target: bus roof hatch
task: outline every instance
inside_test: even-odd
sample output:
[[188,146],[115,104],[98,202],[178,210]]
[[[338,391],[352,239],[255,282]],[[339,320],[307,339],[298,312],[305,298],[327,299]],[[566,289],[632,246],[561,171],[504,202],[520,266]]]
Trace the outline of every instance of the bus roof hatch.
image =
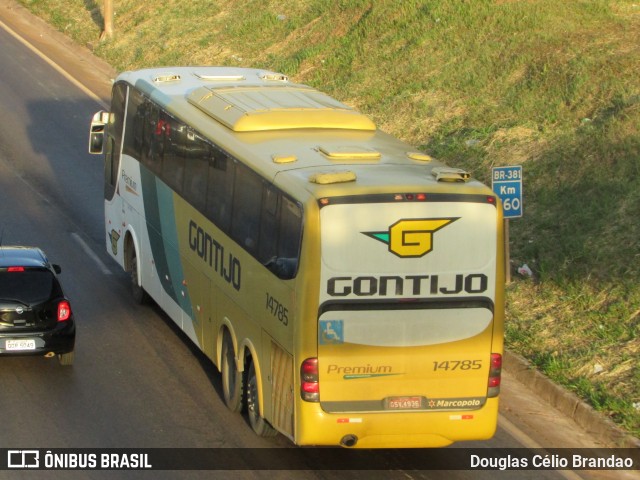
[[287,85],[263,86],[250,85],[244,86],[208,86],[195,89],[187,97],[189,102],[216,120],[234,131],[239,132],[313,128],[328,129],[375,130],[376,126],[367,116],[345,105],[333,98],[312,88],[300,85],[286,84]]

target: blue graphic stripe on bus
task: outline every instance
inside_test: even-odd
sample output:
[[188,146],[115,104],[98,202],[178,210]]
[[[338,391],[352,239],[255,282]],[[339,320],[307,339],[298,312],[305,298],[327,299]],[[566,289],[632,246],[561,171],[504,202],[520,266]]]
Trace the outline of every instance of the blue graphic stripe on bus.
[[142,187],[145,194],[143,195],[144,207],[144,215],[153,259],[157,274],[160,279],[164,289],[171,298],[175,298],[175,292],[167,290],[167,286],[162,280],[169,274],[161,231],[160,217],[155,175],[141,165],[140,171]]
[[[174,294],[173,299],[191,319],[195,319],[193,313],[190,299],[186,287],[183,283],[185,276],[182,267],[181,257],[178,248],[179,243],[178,239],[177,226],[174,207],[174,195],[171,189],[161,181],[157,180],[157,189],[159,209],[159,218],[162,234],[164,241],[164,250],[166,257],[165,261],[167,265],[169,273],[169,279],[163,281],[171,284],[171,290]],[[173,252],[168,251],[173,248]]]
[[[174,219],[173,200],[172,196],[168,196],[166,192],[172,193],[169,189],[156,179],[155,175],[141,165],[140,174],[145,193],[143,197],[148,236],[156,270],[162,286],[167,295],[180,305],[183,310],[193,319],[193,315],[190,300],[177,293],[180,288],[179,281],[183,278],[182,269],[179,263],[179,255],[169,255],[163,237],[163,226],[171,223],[165,216],[170,214]],[[173,238],[177,247],[177,235],[173,225]],[[169,264],[168,257],[173,257],[174,261]]]

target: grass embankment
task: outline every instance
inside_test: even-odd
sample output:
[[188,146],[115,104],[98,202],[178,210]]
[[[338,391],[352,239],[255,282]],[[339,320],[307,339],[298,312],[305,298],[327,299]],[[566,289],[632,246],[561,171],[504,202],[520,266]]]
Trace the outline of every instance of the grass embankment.
[[100,43],[102,2],[79,0],[20,0],[24,5],[82,44],[93,44],[95,53],[120,70],[157,65],[219,64],[261,67],[287,73],[294,81],[311,84],[369,114],[384,129],[457,167],[464,167],[489,184],[491,166],[523,164],[524,174],[524,217],[511,221],[511,254],[515,267],[527,263],[535,273],[533,279],[516,276],[508,288],[507,346],[527,358],[552,379],[572,390],[632,434],[640,437],[640,75],[640,5],[635,1],[480,0],[443,2],[438,0],[392,2],[382,1],[291,0],[286,2],[248,1],[166,0],[152,5],[134,0],[115,0],[115,37]]

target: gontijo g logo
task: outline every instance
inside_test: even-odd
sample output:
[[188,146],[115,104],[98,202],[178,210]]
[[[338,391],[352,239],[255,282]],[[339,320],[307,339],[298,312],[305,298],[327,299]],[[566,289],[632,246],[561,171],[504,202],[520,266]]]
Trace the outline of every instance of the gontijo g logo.
[[361,232],[366,235],[388,245],[389,251],[402,258],[414,258],[421,257],[432,251],[433,247],[433,235],[437,231],[459,219],[461,217],[454,217],[452,218],[422,219],[407,219],[401,220],[390,226],[387,232]]

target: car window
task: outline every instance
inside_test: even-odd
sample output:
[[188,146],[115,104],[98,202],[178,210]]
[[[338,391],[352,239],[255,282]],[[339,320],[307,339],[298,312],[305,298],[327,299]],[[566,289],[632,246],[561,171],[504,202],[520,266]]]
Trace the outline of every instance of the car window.
[[16,300],[26,304],[37,304],[47,300],[52,297],[61,296],[61,291],[58,282],[54,275],[48,270],[40,270],[8,271],[0,271],[0,300]]

